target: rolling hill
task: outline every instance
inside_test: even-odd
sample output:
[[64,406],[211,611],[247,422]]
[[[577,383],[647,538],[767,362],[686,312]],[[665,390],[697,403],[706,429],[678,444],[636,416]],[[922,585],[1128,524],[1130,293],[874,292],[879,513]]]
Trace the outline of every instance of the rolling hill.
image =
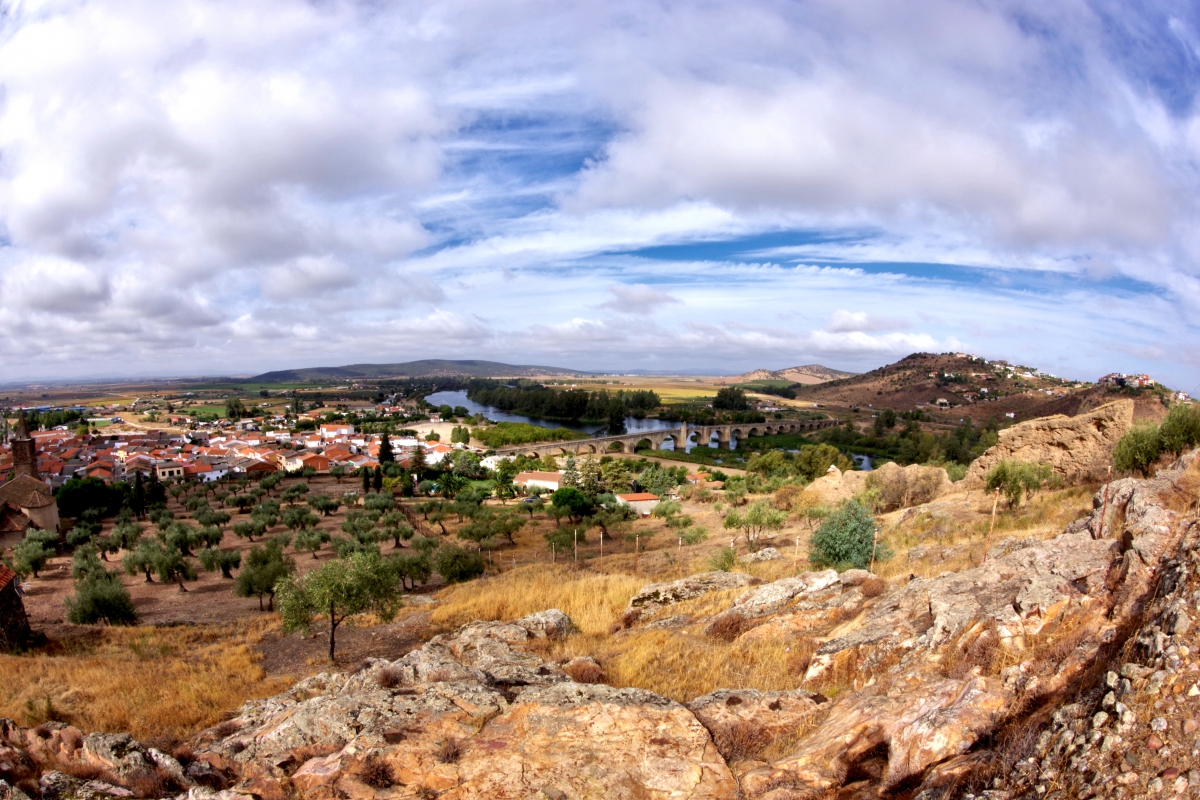
[[1011,365],[1003,361],[989,361],[951,354],[916,353],[886,366],[859,375],[796,388],[797,399],[862,408],[890,408],[900,412],[921,407],[932,408],[940,398],[952,406],[946,413],[948,418],[969,417],[978,422],[993,417],[1003,419],[1008,413],[1016,421],[1058,414],[1073,416],[1125,396],[1135,398],[1135,419],[1158,420],[1166,412],[1157,395],[1148,390],[1114,390],[1097,386],[1081,386],[1039,374],[1030,368]]
[[480,360],[451,360],[430,359],[392,364],[357,364],[334,367],[316,367],[274,371],[255,376],[251,381],[259,383],[284,383],[441,376],[462,376],[486,378],[497,377],[568,377],[588,374],[579,371],[535,365],[516,365]]
[[776,381],[780,380],[807,385],[813,385],[835,380],[854,377],[855,373],[841,371],[814,364],[810,365],[791,367],[779,370],[756,369],[739,376],[735,379],[742,382],[765,381]]

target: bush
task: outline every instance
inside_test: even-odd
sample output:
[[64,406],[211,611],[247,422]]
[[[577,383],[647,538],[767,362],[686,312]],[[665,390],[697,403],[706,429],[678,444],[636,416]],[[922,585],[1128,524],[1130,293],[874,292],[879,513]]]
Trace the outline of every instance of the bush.
[[1163,451],[1178,455],[1190,448],[1200,444],[1200,405],[1176,405],[1171,410],[1159,429],[1160,446]]
[[685,544],[692,545],[705,541],[708,537],[707,529],[701,526],[692,526],[681,531],[680,536]]
[[716,571],[729,571],[735,568],[738,562],[736,551],[731,547],[724,547],[719,550],[710,558],[709,565],[710,569]]
[[[826,519],[812,536],[810,561],[817,568],[835,567],[839,569],[868,567],[872,559],[872,548],[875,532],[875,519],[867,509],[856,501],[852,500],[836,510]],[[891,555],[885,544],[880,543],[875,549],[875,560],[884,560]]]
[[467,581],[478,577],[484,573],[485,567],[485,561],[482,553],[453,545],[444,545],[434,553],[434,569],[449,584]]
[[136,623],[137,617],[130,595],[116,574],[101,570],[92,570],[87,573],[86,577],[76,583],[74,596],[65,598],[64,604],[68,621],[74,624],[94,624],[102,622],[112,625],[130,625]]
[[990,491],[1000,490],[1007,500],[1010,507],[1016,505],[1024,492],[1026,503],[1034,492],[1049,484],[1053,484],[1058,479],[1049,466],[1024,462],[1004,460],[991,469],[986,478],[986,488]]
[[1137,426],[1119,440],[1113,451],[1113,466],[1120,472],[1137,472],[1148,477],[1151,466],[1161,454],[1161,440],[1159,426],[1147,424]]

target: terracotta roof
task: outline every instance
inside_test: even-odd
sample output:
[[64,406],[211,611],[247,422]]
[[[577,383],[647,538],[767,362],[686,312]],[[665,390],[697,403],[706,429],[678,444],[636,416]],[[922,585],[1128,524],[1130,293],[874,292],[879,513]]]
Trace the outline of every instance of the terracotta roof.
[[560,482],[563,476],[561,472],[533,471],[520,473],[514,477],[514,482],[528,481],[530,480],[551,481]]
[[20,475],[0,486],[0,501],[6,500],[21,508],[39,508],[51,505],[55,502],[52,492],[49,486],[41,481],[26,475]]
[[638,493],[620,494],[616,496],[620,499],[629,502],[639,501],[660,500],[658,496],[651,493],[644,493]]
[[6,587],[18,577],[15,572],[6,566],[0,564],[0,590]]

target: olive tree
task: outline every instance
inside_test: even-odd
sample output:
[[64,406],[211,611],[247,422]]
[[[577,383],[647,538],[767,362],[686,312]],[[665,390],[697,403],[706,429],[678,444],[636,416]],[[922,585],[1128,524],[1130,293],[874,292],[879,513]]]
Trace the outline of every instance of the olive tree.
[[329,657],[332,662],[335,658],[337,628],[348,616],[372,611],[385,621],[391,621],[402,603],[397,588],[398,577],[392,564],[376,553],[355,552],[342,559],[330,561],[299,579],[288,578],[276,586],[284,632],[297,630],[310,631],[314,616],[327,616],[329,621]]

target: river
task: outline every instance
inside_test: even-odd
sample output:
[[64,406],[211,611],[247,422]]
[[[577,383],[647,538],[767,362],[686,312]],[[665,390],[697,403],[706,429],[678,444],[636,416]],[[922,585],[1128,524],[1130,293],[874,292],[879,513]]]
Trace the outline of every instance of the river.
[[[482,405],[467,398],[467,391],[443,391],[427,395],[425,400],[433,406],[448,405],[452,407],[461,406],[467,409],[470,414],[481,413],[490,420],[497,422],[515,422],[531,424],[549,428],[563,428],[586,433],[592,436],[603,435],[607,428],[604,423],[590,424],[542,419],[504,411],[494,407]],[[625,433],[633,433],[666,429],[677,429],[681,423],[657,419],[625,417]],[[667,439],[662,449],[673,449],[673,442]],[[695,446],[694,442],[689,441],[687,450]]]

